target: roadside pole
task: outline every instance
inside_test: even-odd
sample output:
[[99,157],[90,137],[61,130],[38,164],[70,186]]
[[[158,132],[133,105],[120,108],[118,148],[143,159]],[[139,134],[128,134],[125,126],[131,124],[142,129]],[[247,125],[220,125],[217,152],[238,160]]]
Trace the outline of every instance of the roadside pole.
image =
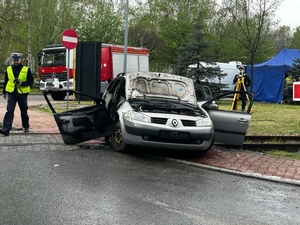
[[68,111],[69,105],[69,87],[70,71],[70,49],[67,49],[67,63],[68,61],[67,68],[67,96],[66,107],[66,111]]
[[129,4],[129,0],[126,0],[126,4],[125,19],[125,23],[124,40],[124,55],[123,68],[123,72],[126,73],[127,71],[127,53],[128,37],[128,12]]
[[69,86],[70,68],[70,54],[71,54],[70,50],[76,48],[76,47],[78,43],[78,36],[76,32],[74,30],[70,29],[67,29],[63,32],[62,37],[62,42],[64,46],[67,50],[67,98],[66,107],[66,111],[68,111],[69,105]]

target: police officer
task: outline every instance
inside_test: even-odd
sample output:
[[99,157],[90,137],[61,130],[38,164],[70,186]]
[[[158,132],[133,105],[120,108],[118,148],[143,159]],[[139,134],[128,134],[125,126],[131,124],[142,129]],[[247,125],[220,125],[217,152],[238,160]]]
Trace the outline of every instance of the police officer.
[[[244,72],[244,68],[243,66],[239,66],[239,73],[234,77],[233,82],[235,84],[237,84],[238,81],[240,81],[240,84],[239,91],[243,91],[245,93],[240,93],[240,97],[242,102],[242,111],[244,111],[246,106],[246,94],[247,88],[251,85],[251,81],[249,76]],[[237,103],[235,101],[233,109],[236,109],[236,105]],[[237,88],[236,86],[235,91]]]
[[7,67],[5,74],[4,80],[3,91],[3,96],[7,101],[7,108],[6,106],[7,111],[5,114],[3,121],[3,127],[0,131],[3,135],[8,136],[11,130],[14,117],[14,111],[17,102],[20,109],[21,114],[22,126],[25,132],[29,132],[29,117],[27,112],[28,110],[28,105],[27,101],[30,90],[30,86],[33,84],[34,80],[31,69],[21,64],[22,53],[13,53],[11,57],[13,61],[12,65]]

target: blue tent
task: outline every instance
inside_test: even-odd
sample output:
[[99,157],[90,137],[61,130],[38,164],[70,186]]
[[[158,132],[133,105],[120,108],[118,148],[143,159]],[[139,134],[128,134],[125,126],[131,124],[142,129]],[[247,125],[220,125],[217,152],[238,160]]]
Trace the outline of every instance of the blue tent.
[[[291,49],[283,48],[277,55],[270,59],[262,63],[256,64],[254,65],[253,84],[254,100],[257,101],[264,102],[279,103],[283,97],[284,87],[285,73],[290,70],[295,59],[300,58],[300,53],[299,49]],[[250,77],[250,67],[252,66],[247,66],[246,71]]]

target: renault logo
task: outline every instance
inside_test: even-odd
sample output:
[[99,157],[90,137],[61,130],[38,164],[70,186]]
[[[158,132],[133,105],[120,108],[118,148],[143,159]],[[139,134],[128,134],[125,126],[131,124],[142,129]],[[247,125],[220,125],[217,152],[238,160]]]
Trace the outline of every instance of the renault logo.
[[178,121],[175,119],[173,119],[172,122],[171,122],[174,127],[176,127],[178,125]]

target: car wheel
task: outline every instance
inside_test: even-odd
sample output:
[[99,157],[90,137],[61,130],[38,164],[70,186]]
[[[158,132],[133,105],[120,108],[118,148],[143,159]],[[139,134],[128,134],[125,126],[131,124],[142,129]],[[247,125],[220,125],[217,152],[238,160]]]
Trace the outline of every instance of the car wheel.
[[124,141],[121,128],[120,122],[117,122],[115,126],[115,128],[113,132],[110,137],[111,146],[114,151],[121,152],[126,152],[127,150],[127,145]]

